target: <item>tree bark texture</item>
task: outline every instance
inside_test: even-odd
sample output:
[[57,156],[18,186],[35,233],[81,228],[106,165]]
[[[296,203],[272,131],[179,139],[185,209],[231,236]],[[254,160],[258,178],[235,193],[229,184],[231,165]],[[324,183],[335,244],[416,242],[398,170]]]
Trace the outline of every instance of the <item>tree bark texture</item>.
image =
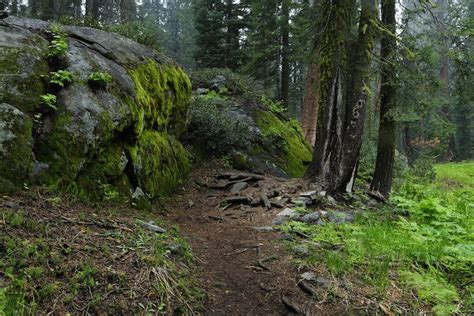
[[[389,34],[384,34],[381,41],[381,59],[384,61],[382,65],[382,76],[380,116],[380,121],[378,143],[376,163],[374,175],[371,185],[371,189],[380,193],[385,197],[388,197],[391,189],[395,157],[396,133],[396,126],[394,118],[390,115],[389,111],[396,107],[397,95],[395,62],[396,60],[396,38]],[[395,34],[396,28],[396,8],[395,0],[382,0],[382,21],[385,27],[393,34]]]
[[321,27],[322,32],[318,58],[319,72],[319,94],[315,147],[312,161],[306,176],[313,181],[321,183],[329,193],[341,193],[346,191],[354,176],[361,145],[367,99],[367,87],[373,38],[372,33],[373,25],[371,19],[375,19],[375,0],[363,0],[357,42],[354,48],[355,53],[350,56],[351,50],[347,46],[350,36],[350,19],[353,2],[338,0],[326,0],[321,3],[321,13],[323,17]]
[[303,103],[301,117],[301,123],[304,136],[307,142],[312,145],[315,145],[316,135],[316,129],[318,112],[319,98],[319,88],[320,72],[318,60],[319,52],[316,48],[315,50],[308,68],[308,73],[305,86],[305,90]]

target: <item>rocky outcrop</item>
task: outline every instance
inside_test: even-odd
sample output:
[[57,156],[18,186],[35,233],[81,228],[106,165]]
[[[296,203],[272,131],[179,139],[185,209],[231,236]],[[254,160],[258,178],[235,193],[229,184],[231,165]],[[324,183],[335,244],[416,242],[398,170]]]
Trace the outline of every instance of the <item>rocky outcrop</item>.
[[[220,117],[195,123],[195,119],[191,116],[191,126],[186,138],[195,146],[211,133],[201,132],[214,129],[216,125],[222,124],[235,125],[234,122],[238,122],[239,129],[234,131],[239,140],[230,140],[233,144],[232,149],[224,153],[226,158],[235,169],[284,177],[303,177],[312,158],[312,148],[305,140],[299,122],[288,117],[280,104],[269,99],[260,93],[251,79],[231,72],[227,70],[209,69],[193,73],[193,80],[194,92],[191,104],[191,114],[195,113],[196,105],[209,104],[209,108],[217,107]],[[225,132],[212,139],[214,143],[219,142],[219,138],[226,138]],[[207,110],[207,107],[200,107],[199,111]],[[208,124],[202,127],[198,124]],[[212,112],[208,116],[213,117]]]
[[[67,26],[61,27],[60,32],[68,46],[63,57],[58,58],[51,55],[51,42],[58,29],[43,21],[8,17],[0,26],[0,191],[7,192],[20,189],[29,182],[65,188],[93,199],[99,199],[119,193],[129,196],[139,188],[150,198],[170,193],[188,172],[189,164],[186,152],[177,138],[186,129],[187,105],[191,90],[190,81],[182,69],[169,59],[153,50],[118,35],[90,28]],[[62,70],[72,73],[72,82],[60,88],[49,80],[50,72]],[[111,75],[112,80],[104,87],[91,86],[90,75],[98,72]],[[40,96],[55,95],[57,102],[47,108]]]

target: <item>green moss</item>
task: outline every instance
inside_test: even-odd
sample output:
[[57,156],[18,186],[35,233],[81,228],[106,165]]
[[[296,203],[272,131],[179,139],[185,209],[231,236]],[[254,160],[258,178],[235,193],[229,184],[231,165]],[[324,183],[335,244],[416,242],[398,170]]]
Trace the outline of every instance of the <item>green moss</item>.
[[231,164],[232,166],[233,167],[239,170],[246,170],[250,169],[250,165],[248,161],[248,157],[244,153],[238,152],[232,156]]
[[173,65],[160,65],[154,61],[150,60],[149,62],[129,71],[135,84],[136,94],[136,104],[132,104],[131,107],[137,122],[135,130],[139,135],[145,129],[155,129],[162,132],[165,131],[178,135],[184,131],[186,127],[186,120],[188,103],[191,91],[191,84],[189,78],[182,69]]
[[[0,47],[0,103],[5,102],[13,105],[24,112],[31,114],[35,112],[40,102],[39,95],[43,94],[45,90],[45,84],[41,78],[42,75],[48,74],[49,69],[46,61],[38,58],[32,58],[39,53],[34,49],[28,49],[24,47],[19,48],[15,47]],[[26,71],[23,68],[26,59],[33,64],[29,68],[32,73],[27,75],[21,74]]]
[[63,112],[54,118],[52,125],[53,129],[46,138],[39,141],[35,147],[35,154],[38,161],[47,162],[50,167],[48,173],[43,175],[38,180],[43,183],[50,185],[56,185],[60,186],[65,185],[74,180],[76,176],[83,166],[86,161],[83,151],[85,145],[84,140],[78,137],[71,139],[71,134],[66,127],[71,123],[71,115]]
[[144,131],[138,140],[137,144],[128,148],[129,157],[131,158],[138,185],[149,195],[153,198],[158,196],[170,194],[189,172],[189,161],[188,156],[184,148],[174,137],[170,136],[166,133],[153,131]]
[[276,152],[275,155],[282,158],[274,162],[291,177],[299,177],[303,176],[307,169],[306,164],[312,160],[312,153],[311,146],[305,142],[300,128],[298,123],[292,120],[288,121],[279,118],[274,114],[268,111],[258,110],[257,113],[257,123],[265,138],[271,139],[272,144],[279,140],[279,145],[281,152]]
[[0,192],[9,192],[23,188],[24,183],[29,181],[29,174],[31,170],[33,160],[32,151],[32,123],[31,119],[10,105],[4,104],[0,104]]

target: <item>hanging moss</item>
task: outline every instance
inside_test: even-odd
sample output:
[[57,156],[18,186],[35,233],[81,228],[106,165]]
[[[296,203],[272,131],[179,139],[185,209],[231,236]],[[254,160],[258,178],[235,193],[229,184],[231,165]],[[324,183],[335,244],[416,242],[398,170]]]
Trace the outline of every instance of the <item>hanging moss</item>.
[[136,96],[136,104],[131,104],[132,109],[137,122],[135,130],[139,135],[145,129],[155,129],[159,131],[167,131],[176,135],[180,134],[185,130],[186,126],[187,107],[191,92],[191,84],[189,79],[182,69],[173,65],[160,65],[154,61],[150,60],[149,62],[129,71],[135,84]]
[[302,177],[306,171],[307,165],[312,160],[312,150],[310,145],[305,141],[300,127],[297,122],[291,120],[287,121],[279,118],[274,114],[268,111],[258,110],[257,113],[257,123],[265,138],[270,139],[271,143],[280,143],[275,150],[281,150],[283,153],[277,152],[275,156],[283,157],[280,161],[274,162],[291,177]]
[[149,196],[154,197],[170,194],[189,172],[189,161],[187,153],[181,144],[173,137],[164,132],[148,131],[144,131],[138,140],[137,144],[128,148],[128,153],[132,163],[138,186],[142,188]]

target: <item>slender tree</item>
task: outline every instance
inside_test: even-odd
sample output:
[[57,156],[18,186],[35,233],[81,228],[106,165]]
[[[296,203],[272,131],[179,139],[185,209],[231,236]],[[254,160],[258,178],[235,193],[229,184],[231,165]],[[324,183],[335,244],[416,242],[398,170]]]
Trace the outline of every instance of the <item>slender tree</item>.
[[280,90],[281,96],[280,98],[285,106],[288,107],[289,103],[289,95],[290,73],[290,12],[290,8],[291,0],[282,0],[281,19],[281,40],[282,44],[281,57],[281,86]]
[[396,7],[395,0],[382,0],[382,20],[383,24],[386,29],[382,36],[381,43],[381,58],[383,62],[381,68],[381,89],[380,122],[376,163],[374,175],[371,185],[371,190],[379,192],[383,197],[388,197],[391,189],[394,168],[396,137],[396,125],[395,120],[390,111],[396,108],[397,101],[396,48]]

